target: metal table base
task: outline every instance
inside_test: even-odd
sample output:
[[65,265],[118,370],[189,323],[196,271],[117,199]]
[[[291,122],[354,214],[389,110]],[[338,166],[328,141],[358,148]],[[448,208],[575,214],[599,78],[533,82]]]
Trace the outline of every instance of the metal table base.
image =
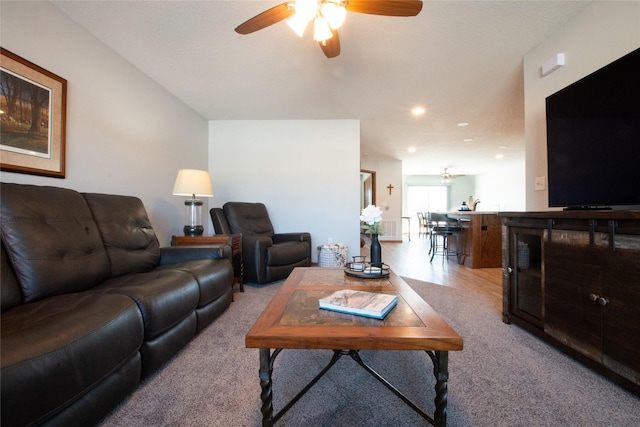
[[342,356],[347,355],[390,390],[430,424],[439,427],[446,426],[447,393],[448,385],[448,351],[424,351],[429,355],[434,367],[433,372],[436,379],[435,389],[436,393],[435,401],[435,410],[433,418],[420,408],[395,387],[362,360],[359,354],[359,350],[334,350],[333,356],[328,364],[287,404],[275,415],[273,415],[272,374],[274,361],[283,348],[275,349],[271,354],[271,349],[260,348],[260,369],[259,373],[260,379],[262,408],[262,426],[271,426],[276,422],[305,394],[321,379]]

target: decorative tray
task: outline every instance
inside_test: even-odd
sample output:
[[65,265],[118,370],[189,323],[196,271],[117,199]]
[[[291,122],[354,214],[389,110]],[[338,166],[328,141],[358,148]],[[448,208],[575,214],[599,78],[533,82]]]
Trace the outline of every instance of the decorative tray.
[[385,278],[389,276],[390,272],[390,267],[382,262],[381,267],[372,266],[370,262],[352,262],[346,264],[344,271],[346,275],[359,278],[370,279],[374,279]]

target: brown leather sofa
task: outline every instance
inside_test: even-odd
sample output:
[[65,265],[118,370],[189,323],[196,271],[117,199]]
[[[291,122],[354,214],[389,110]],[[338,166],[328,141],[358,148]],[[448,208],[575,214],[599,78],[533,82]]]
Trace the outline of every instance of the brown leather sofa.
[[231,261],[231,249],[227,244],[208,247],[160,247],[142,202],[136,197],[100,194],[85,194],[62,188],[0,183],[1,233],[1,420],[2,426],[45,425],[89,425],[97,423],[146,377],[155,371],[228,307],[232,298],[233,271]]
[[243,276],[245,281],[263,284],[286,278],[295,267],[306,267],[311,265],[311,234],[306,232],[275,233],[265,205],[261,203],[227,202],[220,208],[211,208],[210,213],[216,234],[242,234],[242,240],[244,272]]

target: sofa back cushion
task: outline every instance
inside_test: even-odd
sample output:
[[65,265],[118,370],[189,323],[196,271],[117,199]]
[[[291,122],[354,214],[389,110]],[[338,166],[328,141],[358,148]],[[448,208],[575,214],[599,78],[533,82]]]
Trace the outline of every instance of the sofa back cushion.
[[32,302],[50,296],[87,290],[109,277],[109,261],[96,224],[82,195],[76,191],[54,187],[1,183],[0,194],[1,237],[22,292],[23,302]]
[[104,243],[111,266],[111,276],[115,277],[130,273],[148,272],[159,264],[160,254],[159,243],[153,229],[142,201],[136,197],[90,193],[83,194],[96,222]]
[[9,309],[21,304],[22,298],[20,288],[12,268],[9,262],[4,246],[0,244],[0,294],[1,312],[3,313]]
[[271,237],[274,233],[273,227],[268,215],[267,210],[264,204],[260,203],[228,202],[223,205],[224,213],[233,234],[250,234],[263,235]]

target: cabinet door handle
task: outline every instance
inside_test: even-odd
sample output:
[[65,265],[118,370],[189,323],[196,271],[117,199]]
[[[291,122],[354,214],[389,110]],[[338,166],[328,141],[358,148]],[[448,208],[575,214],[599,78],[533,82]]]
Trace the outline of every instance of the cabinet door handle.
[[594,293],[591,293],[589,296],[590,300],[594,302],[596,302],[602,306],[606,306],[609,302],[609,300]]
[[513,269],[510,267],[508,267],[507,271],[509,274],[513,272]]

